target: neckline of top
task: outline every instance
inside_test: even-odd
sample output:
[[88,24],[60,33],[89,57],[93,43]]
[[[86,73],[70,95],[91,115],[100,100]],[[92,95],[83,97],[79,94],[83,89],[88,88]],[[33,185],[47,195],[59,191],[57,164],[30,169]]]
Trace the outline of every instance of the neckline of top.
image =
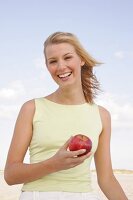
[[45,97],[41,97],[44,98],[42,99],[54,105],[60,106],[64,106],[67,107],[65,106],[72,107],[79,107],[88,105],[89,103],[86,102],[81,104],[63,104],[55,102],[50,100]]

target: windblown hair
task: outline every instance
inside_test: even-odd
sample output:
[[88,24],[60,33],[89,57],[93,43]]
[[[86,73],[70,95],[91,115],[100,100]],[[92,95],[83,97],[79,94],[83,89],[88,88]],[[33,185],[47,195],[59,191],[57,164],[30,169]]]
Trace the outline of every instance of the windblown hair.
[[95,102],[94,101],[95,96],[96,97],[99,90],[100,90],[100,86],[99,82],[93,72],[93,67],[97,65],[101,64],[101,63],[95,60],[84,48],[81,44],[78,39],[74,34],[66,32],[56,32],[54,33],[48,37],[44,43],[44,50],[45,60],[46,58],[46,47],[49,45],[53,44],[68,43],[72,45],[75,49],[76,52],[81,59],[85,62],[84,66],[81,67],[81,75],[82,87],[86,102],[91,103]]

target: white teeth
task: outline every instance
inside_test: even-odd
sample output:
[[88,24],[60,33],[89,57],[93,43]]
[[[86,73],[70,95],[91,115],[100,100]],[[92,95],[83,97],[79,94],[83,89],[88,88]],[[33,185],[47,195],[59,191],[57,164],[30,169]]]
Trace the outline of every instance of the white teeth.
[[71,71],[70,73],[66,73],[59,75],[57,75],[61,78],[67,77],[67,76],[71,75]]

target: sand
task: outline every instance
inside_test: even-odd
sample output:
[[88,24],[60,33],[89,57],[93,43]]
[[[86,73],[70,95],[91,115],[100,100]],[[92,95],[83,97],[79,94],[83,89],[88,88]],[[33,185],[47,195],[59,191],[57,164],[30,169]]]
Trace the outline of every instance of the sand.
[[[133,171],[125,170],[115,170],[114,173],[117,179],[121,185],[127,196],[129,200],[133,200]],[[3,175],[3,171],[0,171],[0,200],[18,200],[21,190],[22,185],[20,185],[8,186],[4,180]],[[92,173],[92,176],[93,184],[99,194],[103,200],[107,200],[107,199],[103,194],[99,188],[96,181],[96,174],[94,170]]]

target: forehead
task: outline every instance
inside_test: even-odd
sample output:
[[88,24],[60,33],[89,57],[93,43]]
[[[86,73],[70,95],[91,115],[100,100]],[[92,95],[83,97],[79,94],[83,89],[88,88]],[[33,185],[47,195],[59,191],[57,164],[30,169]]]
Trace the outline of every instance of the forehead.
[[66,43],[62,43],[58,44],[51,44],[47,46],[45,51],[47,59],[49,57],[55,57],[59,55],[63,55],[69,53],[75,53],[75,49],[73,45]]

